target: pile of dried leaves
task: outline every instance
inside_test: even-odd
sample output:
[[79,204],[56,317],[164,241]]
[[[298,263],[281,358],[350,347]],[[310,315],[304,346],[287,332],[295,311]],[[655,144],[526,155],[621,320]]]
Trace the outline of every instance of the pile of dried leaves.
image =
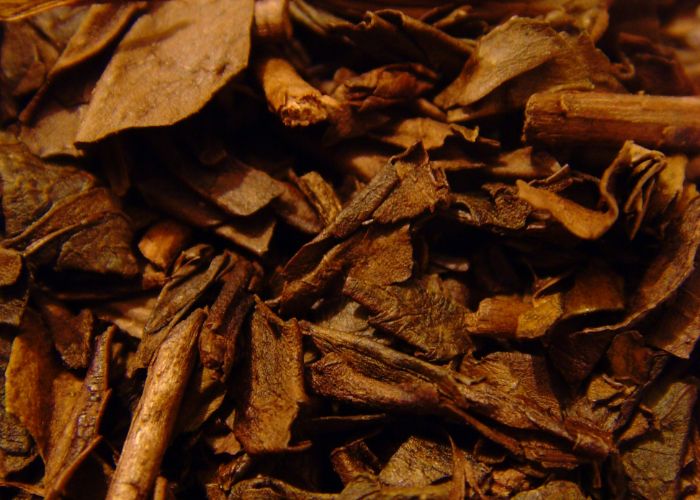
[[97,3],[3,0],[0,57],[0,174],[2,221],[0,280],[0,495],[122,499],[141,498],[443,499],[472,498],[672,498],[700,496],[699,360],[700,314],[700,195],[700,51],[700,12],[695,1],[651,0],[403,0],[176,0]]

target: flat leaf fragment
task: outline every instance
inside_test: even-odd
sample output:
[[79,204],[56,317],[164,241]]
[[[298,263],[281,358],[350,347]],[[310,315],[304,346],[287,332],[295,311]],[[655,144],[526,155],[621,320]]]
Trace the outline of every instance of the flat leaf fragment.
[[467,324],[467,310],[447,297],[425,290],[418,286],[380,286],[350,277],[345,282],[343,293],[360,303],[373,314],[367,318],[370,324],[389,332],[421,350],[428,359],[445,360],[469,352],[471,345]]
[[301,332],[295,320],[284,322],[274,315],[270,309],[258,300],[250,325],[250,343],[249,376],[246,395],[242,403],[241,417],[236,420],[235,435],[249,454],[256,454],[278,452],[293,449],[291,429],[301,406],[306,403],[307,397],[304,389],[302,359]]
[[137,20],[118,45],[114,55],[99,81],[76,137],[78,143],[95,142],[117,132],[132,128],[171,125],[200,110],[214,94],[247,66],[253,13],[253,0],[226,1],[222,0],[176,0],[171,2],[153,3],[149,11]]

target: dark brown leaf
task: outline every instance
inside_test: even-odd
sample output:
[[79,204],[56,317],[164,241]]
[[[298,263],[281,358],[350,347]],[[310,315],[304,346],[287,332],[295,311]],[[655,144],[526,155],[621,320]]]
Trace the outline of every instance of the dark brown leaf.
[[440,360],[449,359],[469,351],[471,346],[467,324],[467,310],[445,296],[430,292],[418,286],[379,286],[350,277],[345,282],[343,292],[372,312],[368,319],[370,324],[389,332],[421,350],[427,358]]
[[291,428],[298,414],[300,407],[308,401],[304,388],[302,362],[301,333],[296,321],[284,322],[274,315],[270,309],[258,300],[250,323],[250,372],[240,418],[236,420],[236,436],[248,453],[255,454],[278,452],[297,448],[303,444],[292,445]]

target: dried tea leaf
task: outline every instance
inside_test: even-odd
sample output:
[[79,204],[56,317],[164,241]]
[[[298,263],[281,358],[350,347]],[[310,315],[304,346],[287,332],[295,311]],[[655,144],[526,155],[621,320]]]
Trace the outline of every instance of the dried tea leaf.
[[632,493],[646,498],[661,498],[677,496],[680,472],[689,434],[689,425],[698,390],[696,385],[691,382],[679,381],[657,387],[644,401],[652,409],[659,430],[652,433],[648,433],[621,454],[621,462],[623,469],[629,480],[629,488]]
[[337,100],[362,112],[384,108],[409,102],[432,89],[437,76],[434,72],[418,64],[394,64],[376,68],[362,74],[345,76],[340,69],[336,74],[334,80],[339,82],[331,95]]
[[554,498],[558,498],[570,500],[584,500],[587,498],[581,491],[578,485],[574,482],[562,480],[554,480],[546,483],[538,488],[519,493],[512,498],[518,500],[542,500]]
[[467,310],[445,296],[430,292],[418,286],[381,286],[348,277],[343,288],[343,293],[360,303],[373,314],[367,318],[370,324],[393,334],[424,352],[428,359],[444,360],[466,353],[471,347],[467,324]]
[[76,137],[76,142],[94,142],[114,133],[131,128],[170,125],[200,110],[214,94],[247,66],[253,10],[253,2],[249,0],[196,2],[192,0],[177,1],[153,4],[147,13],[138,19],[118,45],[116,51],[95,89],[93,97]]
[[306,234],[316,234],[320,232],[324,226],[313,207],[307,200],[303,193],[290,183],[285,182],[281,183],[282,193],[273,202],[274,208],[279,217],[292,227]]
[[455,140],[469,144],[475,142],[479,136],[478,129],[471,129],[455,124],[446,124],[431,118],[418,117],[404,119],[391,123],[376,130],[371,135],[384,142],[398,147],[407,148],[420,141],[427,150],[432,150],[440,148],[449,140]]
[[321,259],[317,266],[308,273],[296,279],[285,281],[280,298],[282,310],[296,310],[315,301],[334,281],[345,273],[350,277],[367,281],[374,284],[383,285],[405,281],[411,276],[413,268],[413,248],[410,236],[410,228],[407,224],[399,227],[374,225],[363,231],[359,231],[345,241],[330,249]]
[[664,302],[681,286],[693,271],[695,258],[700,242],[700,199],[694,198],[679,218],[675,219],[669,229],[658,254],[646,270],[632,297],[628,306],[628,315],[624,323],[631,324],[640,319]]
[[195,191],[228,213],[235,216],[248,216],[258,211],[283,193],[283,186],[262,171],[255,169],[237,161],[231,161],[209,168],[193,165],[175,164],[175,170],[179,177]]
[[185,250],[179,257],[169,281],[163,286],[149,318],[144,326],[142,339],[137,354],[129,366],[129,373],[133,374],[135,370],[146,367],[150,362],[153,355],[172,329],[191,308],[199,297],[211,286],[228,263],[228,256],[224,254],[211,256],[212,249],[204,244]]
[[174,261],[189,239],[191,232],[189,228],[171,220],[164,220],[150,227],[143,236],[138,244],[139,249],[143,256],[151,262],[161,268],[167,270]]
[[329,226],[342,210],[342,205],[331,185],[324,180],[318,172],[309,172],[298,179],[297,183],[299,188],[307,198],[313,205],[323,222],[323,226]]
[[291,427],[297,417],[300,407],[308,401],[304,388],[302,363],[301,332],[295,321],[283,322],[266,306],[258,299],[250,324],[251,335],[250,340],[251,349],[249,381],[240,416],[236,421],[235,435],[249,454],[256,454],[286,451],[302,445],[291,445]]
[[72,314],[70,310],[58,301],[53,300],[47,297],[34,297],[37,302],[42,316],[51,334],[55,346],[65,364],[70,368],[75,369],[87,367],[92,349],[92,343],[94,320],[92,312],[88,309],[83,309],[76,315]]
[[[310,385],[316,393],[351,403],[420,413],[447,414],[467,423],[516,454],[551,464],[569,465],[577,460],[568,449],[576,442],[575,452],[601,457],[607,455],[610,445],[595,430],[578,424],[567,424],[561,415],[558,401],[551,390],[538,391],[540,378],[548,373],[544,359],[518,353],[498,353],[487,358],[482,362],[466,361],[461,373],[431,364],[356,335],[324,329],[302,322],[302,327],[324,354],[323,358],[310,366]],[[498,429],[483,425],[471,412],[494,418],[508,426]],[[536,431],[545,431],[563,441],[556,444],[532,434]],[[531,434],[517,433],[518,429],[526,430]],[[531,394],[537,394],[537,401],[531,400]],[[544,378],[545,388],[549,385],[548,378]]]
[[436,103],[444,108],[472,104],[487,95],[505,82],[545,63],[555,57],[567,48],[565,42],[547,22],[515,17],[507,22],[497,27],[481,39],[475,51],[471,56],[455,81],[436,97]]
[[49,79],[53,80],[59,75],[93,58],[104,50],[120,36],[133,18],[144,9],[146,3],[139,1],[122,2],[91,5],[81,20],[80,24],[69,40],[65,48],[49,73]]
[[452,462],[451,451],[448,445],[419,436],[410,436],[389,459],[378,475],[379,481],[386,486],[414,487],[427,486],[452,475]]
[[95,339],[91,362],[86,373],[81,390],[75,399],[69,421],[47,460],[44,480],[46,496],[50,498],[61,495],[72,475],[100,440],[99,429],[110,393],[109,384],[109,367],[111,351],[111,343],[115,328],[111,327]]
[[696,269],[679,288],[676,296],[670,303],[664,312],[660,321],[655,325],[654,330],[646,339],[649,344],[679,357],[689,359],[700,334],[700,316],[698,312],[700,308],[700,270]]
[[22,257],[20,253],[10,249],[0,248],[0,287],[4,287],[14,285],[19,279],[23,268]]
[[36,457],[36,451],[31,436],[16,417],[6,410],[6,371],[11,353],[12,340],[4,334],[0,339],[0,479],[5,480],[9,474],[20,471],[29,465]]
[[79,378],[61,367],[53,352],[53,347],[48,333],[44,327],[39,316],[29,310],[24,316],[20,335],[15,338],[9,363],[6,372],[6,407],[8,412],[16,416],[33,437],[41,456],[45,463],[50,459],[64,431],[70,424],[74,403],[81,393],[83,385]]
[[386,9],[374,12],[366,12],[362,21],[354,25],[344,21],[335,21],[330,28],[332,33],[345,36],[373,58],[383,62],[396,62],[413,61],[441,71],[453,74],[459,70],[471,49],[469,44],[410,16],[399,11]]
[[396,172],[399,178],[399,184],[373,213],[373,219],[382,224],[393,223],[406,219],[413,218],[426,212],[433,212],[438,206],[446,204],[449,188],[444,171],[429,162],[427,154],[421,145],[419,144],[406,150],[401,160],[396,162]]
[[37,254],[40,249],[45,249],[58,242],[58,249],[48,248],[48,255],[38,256],[39,263],[55,262],[57,269],[72,269],[103,274],[107,273],[131,277],[139,271],[131,247],[132,231],[131,226],[114,196],[103,188],[96,187],[96,179],[88,173],[72,167],[65,167],[42,162],[19,146],[4,146],[0,161],[0,176],[3,181],[3,209],[8,237],[4,242],[4,246],[22,249],[27,254]]
[[606,211],[602,212],[587,208],[556,193],[543,188],[534,187],[518,179],[516,183],[518,196],[538,210],[546,210],[572,234],[582,239],[598,239],[610,229],[617,219],[619,211],[616,200],[608,192],[603,190],[601,180],[601,200],[606,204]]
[[494,228],[494,230],[516,230],[524,228],[532,208],[526,202],[519,198],[515,189],[504,184],[495,184],[490,186],[481,186],[484,192],[468,193],[451,193],[451,213],[459,222],[479,227]]
[[237,340],[246,315],[252,304],[252,299],[247,289],[254,273],[252,265],[244,259],[238,258],[227,272],[220,278],[224,283],[219,295],[212,305],[211,309],[202,329],[199,340],[199,348],[200,360],[206,368],[215,372],[218,380],[225,381],[229,374],[234,361]]

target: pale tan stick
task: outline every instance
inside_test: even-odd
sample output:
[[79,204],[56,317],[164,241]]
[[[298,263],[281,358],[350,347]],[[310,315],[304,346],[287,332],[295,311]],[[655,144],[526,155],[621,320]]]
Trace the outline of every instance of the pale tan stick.
[[700,97],[676,97],[567,91],[569,92],[534,94],[527,103],[524,137],[527,142],[557,145],[592,145],[619,146],[630,139],[643,146],[659,149],[700,151]]
[[147,498],[153,487],[177,417],[181,401],[196,359],[196,339],[206,316],[205,310],[197,309],[186,319],[175,326],[172,332],[160,347],[153,361],[149,367],[143,393],[136,410],[115,472],[107,494],[108,500],[131,500]]

